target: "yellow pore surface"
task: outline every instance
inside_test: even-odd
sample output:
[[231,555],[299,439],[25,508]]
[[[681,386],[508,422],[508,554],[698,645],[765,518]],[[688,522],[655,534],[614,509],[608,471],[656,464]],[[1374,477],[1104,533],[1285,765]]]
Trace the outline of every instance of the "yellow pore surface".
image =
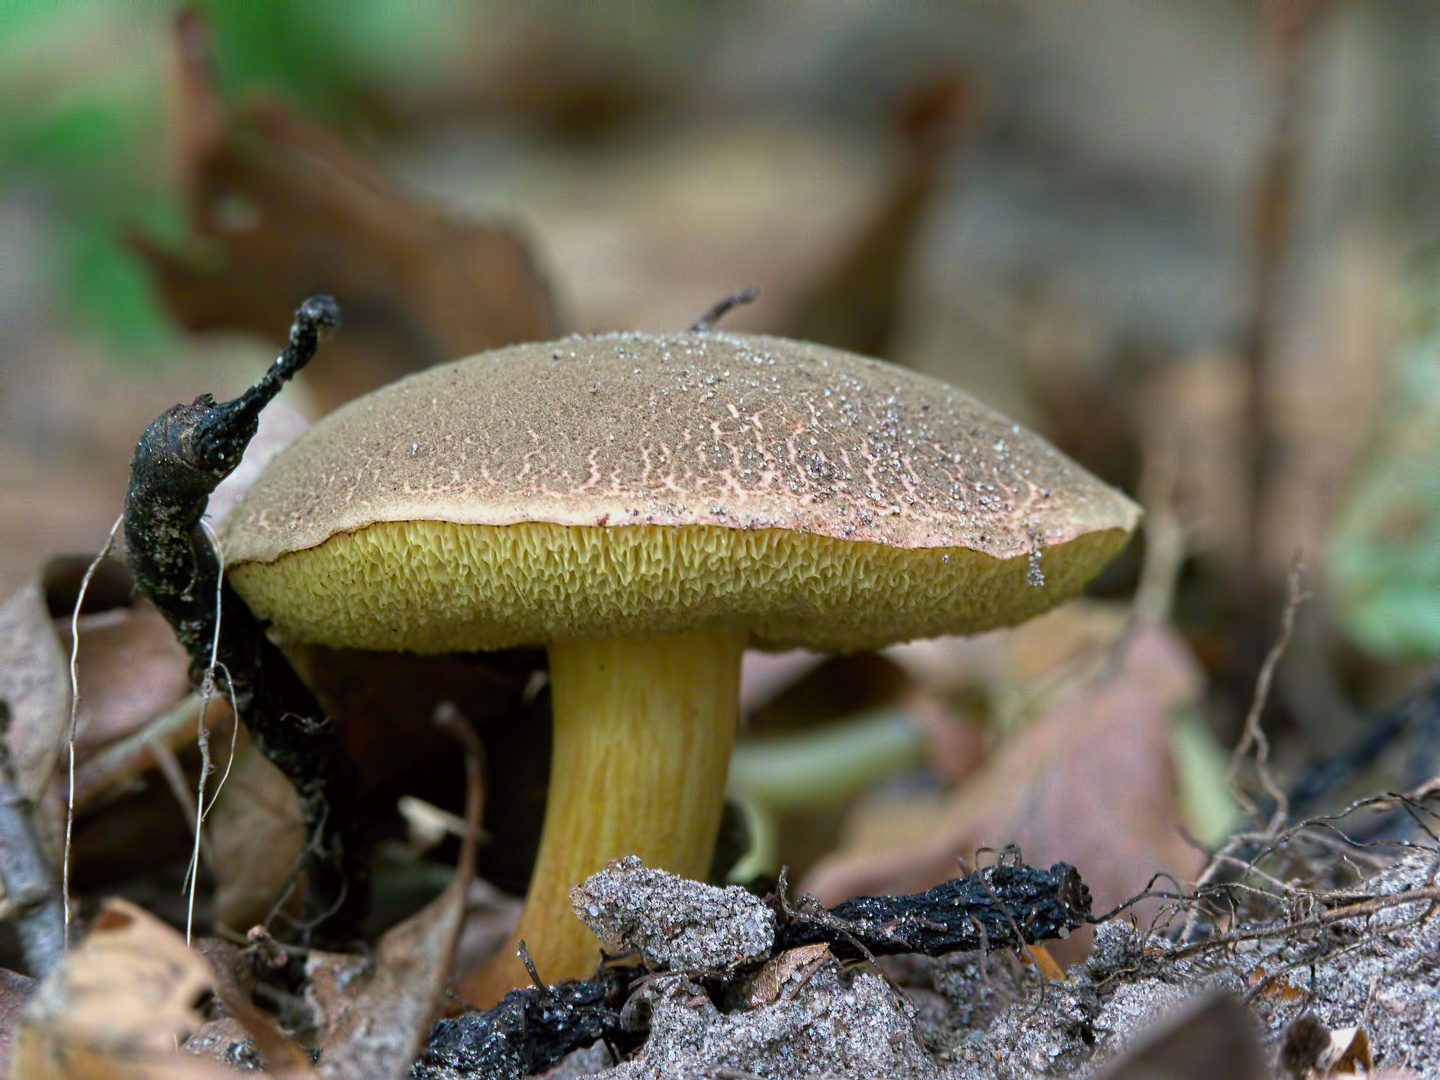
[[756,647],[847,651],[949,633],[968,633],[1021,621],[1076,594],[1123,545],[1127,535],[1120,529],[1098,531],[1043,551],[1037,564],[1044,584],[1027,584],[1028,557],[1001,560],[963,548],[901,548],[780,529],[740,529],[711,526],[565,526],[539,522],[496,526],[417,521],[376,523],[267,563],[247,562],[230,567],[231,581],[253,610],[293,640],[341,647],[430,653],[483,650],[587,638],[661,635],[692,628],[744,631]]

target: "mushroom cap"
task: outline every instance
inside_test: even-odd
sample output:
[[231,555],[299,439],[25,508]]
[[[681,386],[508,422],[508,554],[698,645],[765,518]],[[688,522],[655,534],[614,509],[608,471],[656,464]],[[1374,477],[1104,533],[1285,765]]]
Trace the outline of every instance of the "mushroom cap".
[[695,627],[742,630],[758,647],[850,650],[945,633],[967,633],[1020,621],[1073,595],[1119,551],[1139,519],[1138,507],[1038,437],[945,383],[887,363],[808,343],[730,333],[622,333],[503,348],[421,372],[355,401],[327,417],[275,458],[228,518],[224,547],[233,585],[254,611],[293,640],[343,647],[431,652],[477,650],[591,637],[664,634]]

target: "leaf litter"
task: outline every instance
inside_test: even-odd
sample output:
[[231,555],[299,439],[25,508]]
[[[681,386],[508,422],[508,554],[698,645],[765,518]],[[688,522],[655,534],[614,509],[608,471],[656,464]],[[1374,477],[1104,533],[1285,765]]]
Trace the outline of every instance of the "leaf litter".
[[[887,982],[862,964],[846,969],[827,945],[803,945],[770,958],[745,985],[743,1001],[716,998],[713,982],[691,972],[647,972],[625,1018],[644,1047],[597,1044],[566,1059],[563,1074],[751,1076],[790,1075],[1100,1075],[1123,1080],[1149,1075],[1245,1076],[1245,1016],[1259,1017],[1262,1036],[1294,1076],[1340,1074],[1365,1060],[1432,1073],[1433,1013],[1433,848],[1410,845],[1393,866],[1387,851],[1336,837],[1338,818],[1290,828],[1257,827],[1217,853],[1198,893],[1147,896],[1150,907],[1100,927],[1093,955],[1066,978],[1003,955],[883,959]],[[372,168],[345,155],[331,138],[266,101],[228,107],[210,87],[202,41],[180,40],[181,111],[191,110],[176,143],[194,198],[195,242],[180,251],[150,252],[171,303],[189,325],[246,326],[268,333],[282,321],[259,312],[267,303],[285,310],[312,287],[268,290],[296,260],[271,230],[357,243],[376,259],[359,261],[371,269],[405,262],[397,246],[351,225],[366,218],[360,203],[383,187]],[[1023,837],[1027,854],[1041,853],[1048,829],[1090,812],[1095,792],[1054,790],[1052,772],[1076,771],[1076,785],[1095,780],[1090,756],[1062,753],[1078,746],[1124,744],[1135,734],[1121,720],[1146,721],[1130,775],[1158,781],[1100,821],[1081,869],[1093,868],[1098,892],[1117,853],[1103,838],[1127,845],[1133,824],[1159,815],[1167,825],[1142,843],[1198,860],[1201,853],[1175,844],[1176,807],[1158,721],[1186,699],[1185,679],[1166,680],[1185,666],[1185,646],[1162,630],[1117,649],[1116,665],[1133,683],[1130,696],[1091,673],[1080,692],[1066,685],[1037,728],[1071,711],[1069,735],[990,755],[979,777],[991,799],[972,813],[943,859],[915,847],[885,885],[951,877],[954,851]],[[448,891],[439,909],[371,958],[309,953],[310,978],[296,980],[297,957],[262,933],[224,963],[288,973],[285,979],[224,985],[211,942],[197,942],[211,962],[211,990],[223,1008],[175,1009],[175,1023],[187,1026],[213,1011],[241,1013],[252,988],[296,1032],[314,1024],[306,1045],[337,1052],[340,1027],[368,1014],[382,1030],[386,1069],[418,1045],[422,1013],[434,1009],[443,972],[454,925],[478,894],[472,886],[459,901]],[[173,686],[161,663],[154,676],[118,688],[129,704],[109,715],[119,742],[111,742],[104,715],[82,720],[77,800],[79,810],[126,798],[164,754],[185,778],[194,774],[195,699],[160,705]],[[201,1024],[230,1064],[271,1062],[273,1075],[314,1072],[251,1015],[249,1030],[231,1014]],[[683,935],[708,929],[703,919],[677,922],[673,892],[637,890],[612,881],[596,918],[615,929],[647,922]],[[414,346],[385,309],[348,365],[362,382],[400,354],[386,335]],[[321,186],[306,180],[307,169],[360,197],[339,207],[333,236],[323,213],[307,219],[277,195],[286,184],[308,198]],[[247,855],[228,853],[220,833],[231,808],[217,803],[211,872],[222,897],[226,875],[245,880]],[[41,619],[25,624],[33,638],[12,649],[13,625],[0,618],[0,668],[28,647],[40,658],[47,650]],[[266,821],[239,816],[230,824],[257,857],[275,837]],[[85,688],[87,641],[99,645],[107,625],[97,620],[81,628],[81,710],[100,702]],[[16,715],[55,715],[24,681],[0,688],[0,698],[28,698]],[[688,953],[691,943],[661,934],[647,945],[655,968]],[[43,762],[63,724],[38,723],[41,738],[19,756]],[[256,894],[219,922],[245,923],[275,885],[257,880]],[[1428,824],[1427,793],[1410,799],[1390,797],[1385,813],[1400,808]],[[1117,899],[1134,891],[1143,856],[1103,890]],[[244,746],[221,800],[245,793]],[[419,221],[398,196],[377,201],[408,227]],[[144,1075],[197,1075],[183,1063],[144,1064]],[[340,399],[360,384],[341,380],[315,394],[323,403]],[[240,179],[246,195],[217,199],[218,178]],[[26,992],[17,975],[0,992],[0,1007]],[[536,990],[534,1001],[565,1014],[552,995]],[[293,863],[279,841],[271,871]],[[1196,1004],[1185,1000],[1203,985],[1220,988]],[[45,786],[54,769],[22,769]],[[420,325],[441,316],[415,302]],[[445,230],[417,229],[442,247]],[[261,781],[260,805],[279,790]],[[1376,802],[1351,811],[1357,818],[1382,807]],[[467,305],[451,304],[445,317],[462,317]],[[301,981],[313,1015],[297,1004]],[[102,915],[94,936],[116,928]],[[388,981],[379,977],[388,960],[395,969]],[[1232,481],[1243,470],[1215,468]],[[486,893],[490,914],[504,906]],[[232,262],[212,258],[223,246]],[[418,1004],[397,1002],[414,991]]]

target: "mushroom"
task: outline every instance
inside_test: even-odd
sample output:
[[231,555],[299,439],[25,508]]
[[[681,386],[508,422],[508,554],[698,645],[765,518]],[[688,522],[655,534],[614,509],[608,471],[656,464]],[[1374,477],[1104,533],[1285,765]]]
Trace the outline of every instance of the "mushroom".
[[[546,981],[590,974],[597,942],[569,911],[568,888],[625,854],[691,878],[705,875],[716,839],[737,712],[740,661],[744,648],[849,651],[1018,623],[1077,593],[1126,543],[1139,509],[1042,440],[951,386],[886,363],[815,345],[761,336],[693,331],[670,335],[620,333],[509,347],[422,372],[355,401],[327,417],[274,460],[231,515],[224,546],[235,590],[286,639],[335,647],[438,653],[547,645],[555,722],[551,782],[541,845],[519,930]],[[491,999],[527,979],[511,948],[465,989],[472,999]]]

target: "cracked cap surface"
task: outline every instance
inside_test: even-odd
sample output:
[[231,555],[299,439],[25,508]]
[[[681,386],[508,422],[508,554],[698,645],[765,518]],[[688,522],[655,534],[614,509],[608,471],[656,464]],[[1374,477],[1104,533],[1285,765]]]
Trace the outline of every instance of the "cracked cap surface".
[[334,645],[429,652],[489,648],[590,636],[668,633],[696,625],[743,629],[762,647],[850,649],[1018,622],[1076,593],[1122,546],[1139,519],[1139,508],[1039,438],[952,387],[893,365],[814,345],[760,336],[718,333],[651,335],[632,332],[505,348],[419,373],[351,403],[322,421],[272,462],[226,523],[225,550],[235,587],[254,609],[295,639]]

